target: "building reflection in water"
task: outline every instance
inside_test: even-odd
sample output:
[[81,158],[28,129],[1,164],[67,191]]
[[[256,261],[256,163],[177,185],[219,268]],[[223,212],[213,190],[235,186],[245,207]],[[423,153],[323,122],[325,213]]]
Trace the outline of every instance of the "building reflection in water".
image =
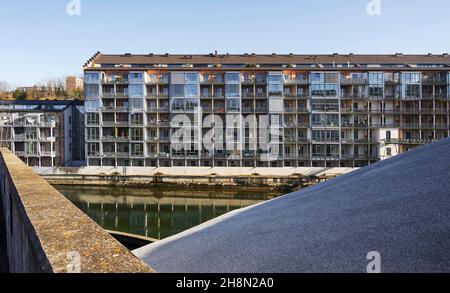
[[255,204],[275,197],[281,194],[270,191],[237,191],[190,189],[164,189],[100,187],[72,186],[54,186],[80,209],[88,215],[105,229],[137,234],[158,239],[162,239],[200,224],[233,210]]

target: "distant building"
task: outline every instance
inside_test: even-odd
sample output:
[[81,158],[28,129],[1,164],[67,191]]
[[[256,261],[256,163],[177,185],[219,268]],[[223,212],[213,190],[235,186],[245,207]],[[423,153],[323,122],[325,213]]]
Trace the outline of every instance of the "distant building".
[[39,101],[0,101],[0,146],[7,147],[30,166],[41,166],[50,167],[69,166],[76,161],[84,161],[85,154],[84,149],[84,107],[82,102],[74,101]]
[[[450,136],[450,58],[448,54],[436,55],[338,55],[251,54],[163,55],[150,54],[142,55],[107,55],[98,52],[84,65],[85,83],[84,89],[86,110],[86,153],[88,165],[101,166],[152,166],[297,167],[361,167],[406,151],[412,148]],[[180,134],[189,141],[189,145],[172,139]],[[208,149],[202,139],[208,139]]]
[[69,91],[74,91],[78,90],[83,89],[83,78],[74,76],[68,76],[66,79],[66,89]]

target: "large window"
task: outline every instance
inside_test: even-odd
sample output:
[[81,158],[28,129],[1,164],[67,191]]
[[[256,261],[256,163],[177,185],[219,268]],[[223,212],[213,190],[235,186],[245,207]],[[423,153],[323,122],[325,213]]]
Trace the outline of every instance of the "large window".
[[283,75],[279,74],[269,74],[267,78],[268,86],[267,88],[269,97],[274,96],[282,97],[283,93]]
[[144,99],[140,99],[134,98],[136,99],[130,99],[129,101],[130,109],[133,110],[143,110],[144,104]]
[[333,73],[327,72],[329,73],[318,72],[314,72],[310,74],[311,80],[311,82],[314,83],[339,83],[339,73]]
[[35,128],[26,128],[25,131],[25,135],[26,139],[30,140],[34,140],[37,139],[37,129]]
[[312,133],[312,139],[313,141],[322,142],[339,142],[340,137],[339,136],[339,130],[313,130]]
[[185,102],[185,107],[186,111],[193,111],[197,106],[198,108],[198,99],[187,99],[185,100],[186,104]]
[[382,98],[383,96],[383,85],[370,85],[369,88],[369,97],[376,98]]
[[144,150],[143,152],[144,147],[143,149],[143,144],[135,143],[136,144],[131,144],[132,150],[132,155],[137,156],[143,156]]
[[335,84],[312,84],[311,87],[311,94],[312,96],[329,97],[337,97],[339,92],[339,85]]
[[85,73],[85,78],[84,76],[85,83],[99,83],[99,73]]
[[239,97],[240,95],[240,85],[238,84],[227,84],[226,87],[226,96],[229,97]]
[[240,73],[227,73],[225,77],[226,81],[226,83],[240,83]]
[[269,96],[277,96],[281,97],[283,93],[283,84],[269,84],[268,86]]
[[129,86],[129,94],[131,97],[142,96],[140,97],[144,96],[144,85],[136,84],[132,84],[130,85]]
[[269,74],[268,77],[268,83],[281,83],[282,85],[283,81],[283,76],[279,74]]
[[227,111],[233,112],[236,111],[240,111],[240,99],[228,99],[226,103],[227,107]]
[[131,123],[135,125],[142,125],[143,123],[143,113],[133,113],[135,114],[131,114]]
[[142,83],[144,81],[143,74],[144,73],[130,73],[128,79],[129,77],[129,82],[132,83]]
[[99,85],[93,84],[86,84],[84,88],[85,94],[85,96],[89,98],[90,97],[99,97]]
[[339,125],[339,115],[337,114],[313,114],[312,117],[312,126],[319,127],[338,127]]
[[186,84],[185,88],[186,92],[185,96],[188,97],[199,97],[199,86],[196,84]]
[[172,84],[171,87],[171,97],[184,97],[185,92],[185,88],[184,84]]
[[85,107],[86,111],[99,111],[100,107],[100,101],[98,100],[86,100],[85,103]]
[[143,139],[143,129],[141,128],[131,128],[131,140],[136,141],[142,141]]
[[369,75],[369,84],[384,84],[384,73],[382,72],[370,72]]
[[419,98],[420,96],[420,85],[403,85],[403,88],[404,98]]
[[99,138],[99,128],[86,128],[87,132],[87,138],[90,140],[98,140]]
[[87,113],[87,124],[90,125],[99,125],[99,114],[97,113]]
[[88,155],[92,156],[96,156],[99,155],[99,144],[97,143],[89,143],[88,146]]
[[198,83],[199,81],[199,74],[197,73],[186,73],[185,76],[185,82],[188,83]]
[[174,111],[184,111],[184,99],[172,99],[171,102],[171,110]]
[[421,80],[421,73],[402,73],[402,83],[405,84],[420,84]]
[[339,146],[337,145],[314,145],[312,146],[313,154],[311,154],[315,157],[319,156],[322,157],[324,156],[329,157],[339,157]]

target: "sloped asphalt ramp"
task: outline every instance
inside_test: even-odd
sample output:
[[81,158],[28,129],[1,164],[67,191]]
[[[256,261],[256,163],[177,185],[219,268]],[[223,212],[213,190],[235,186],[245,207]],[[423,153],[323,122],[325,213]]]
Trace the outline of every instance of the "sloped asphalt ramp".
[[437,142],[300,191],[254,206],[235,211],[174,236],[133,251],[136,255],[160,272],[265,272],[366,272],[369,261],[366,255],[372,251],[379,252],[382,272],[450,272],[450,139],[444,139]]

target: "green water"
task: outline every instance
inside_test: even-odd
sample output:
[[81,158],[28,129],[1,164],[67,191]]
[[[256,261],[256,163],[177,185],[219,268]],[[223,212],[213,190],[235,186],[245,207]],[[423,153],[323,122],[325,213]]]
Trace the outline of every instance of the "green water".
[[200,224],[233,210],[262,202],[280,195],[279,193],[271,191],[260,191],[213,189],[181,188],[176,189],[148,188],[100,187],[74,186],[60,186],[54,186],[80,209],[105,229],[142,235],[153,238],[162,239]]

